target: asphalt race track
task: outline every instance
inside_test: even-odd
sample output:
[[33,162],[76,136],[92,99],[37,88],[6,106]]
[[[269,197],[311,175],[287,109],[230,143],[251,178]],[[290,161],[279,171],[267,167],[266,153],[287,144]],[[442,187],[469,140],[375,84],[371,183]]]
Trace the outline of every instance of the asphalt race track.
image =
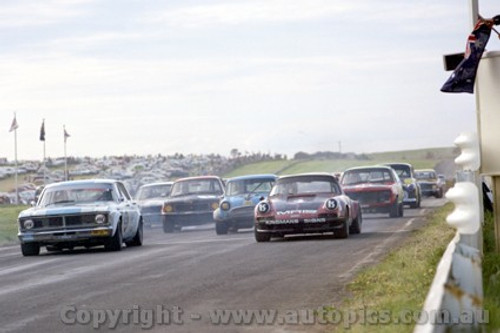
[[[422,226],[422,217],[435,207],[442,206],[446,199],[430,199],[423,200],[421,209],[406,209],[404,218],[389,219],[386,214],[365,214],[362,235],[352,235],[347,239],[333,239],[327,236],[290,237],[265,243],[255,243],[252,229],[222,236],[216,236],[213,226],[192,227],[173,234],[164,234],[161,227],[145,230],[144,246],[136,248],[125,248],[120,252],[106,252],[101,248],[48,253],[43,249],[39,257],[23,257],[17,244],[0,248],[0,332],[136,332],[142,329],[148,332],[253,332],[328,331],[334,327],[323,323],[293,323],[280,317],[296,311],[312,311],[321,307],[338,304],[345,297],[344,286],[361,268],[374,263],[402,240],[411,231]],[[218,315],[240,310],[268,311],[279,316],[265,323],[259,323],[260,318],[254,317],[237,322],[226,322]]]

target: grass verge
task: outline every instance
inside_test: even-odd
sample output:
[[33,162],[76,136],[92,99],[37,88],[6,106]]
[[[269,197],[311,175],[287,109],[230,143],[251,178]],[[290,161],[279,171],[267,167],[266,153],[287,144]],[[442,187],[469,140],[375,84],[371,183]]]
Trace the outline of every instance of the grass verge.
[[18,205],[8,205],[4,206],[0,206],[0,245],[8,244],[9,243],[13,243],[17,241],[17,218],[20,211],[26,209],[28,206]]
[[[425,226],[408,237],[403,246],[389,254],[381,263],[362,271],[352,283],[347,287],[351,297],[343,303],[339,311],[343,314],[356,312],[357,321],[350,328],[338,326],[339,331],[360,332],[413,332],[415,322],[406,319],[412,318],[412,314],[420,312],[435,274],[437,265],[449,243],[455,234],[455,230],[445,222],[445,217],[453,210],[453,205],[449,203],[427,216]],[[395,320],[399,320],[399,324],[395,326]],[[401,313],[404,317],[400,318]]]
[[490,213],[485,215],[485,223],[483,231],[484,236],[483,241],[484,247],[483,262],[482,266],[484,298],[484,308],[489,312],[489,320],[488,331],[493,332],[500,332],[500,253],[495,252],[494,220],[493,215]]

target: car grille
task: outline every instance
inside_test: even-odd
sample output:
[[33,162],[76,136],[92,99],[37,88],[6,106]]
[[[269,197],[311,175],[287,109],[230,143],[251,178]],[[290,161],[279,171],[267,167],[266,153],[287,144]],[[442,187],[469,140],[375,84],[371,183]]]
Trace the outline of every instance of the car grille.
[[23,221],[30,219],[34,222],[34,226],[32,230],[46,229],[50,229],[81,227],[87,227],[93,225],[97,225],[95,222],[95,218],[96,214],[89,214],[85,215],[78,215],[58,216],[36,217],[29,218],[25,218],[21,220],[21,227],[24,231],[23,225]]
[[432,191],[433,189],[433,184],[431,183],[421,183],[420,186],[422,191]]
[[176,205],[175,203],[174,211],[177,212],[182,212],[201,211],[210,211],[211,207],[209,203],[177,203]]
[[350,198],[358,201],[362,204],[381,203],[385,202],[390,201],[391,193],[391,191],[385,190],[383,191],[358,192],[347,193]]

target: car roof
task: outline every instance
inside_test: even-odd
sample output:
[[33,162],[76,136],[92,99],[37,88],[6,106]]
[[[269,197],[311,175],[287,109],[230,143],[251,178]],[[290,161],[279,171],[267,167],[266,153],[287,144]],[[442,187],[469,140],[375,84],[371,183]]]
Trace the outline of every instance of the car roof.
[[416,172],[436,172],[436,170],[434,169],[428,168],[426,169],[418,169],[414,171]]
[[384,165],[373,165],[369,166],[362,166],[352,167],[345,170],[344,172],[356,170],[373,169],[382,169],[391,171],[393,170],[392,167]]
[[395,162],[393,163],[383,163],[384,166],[403,166],[410,167],[411,169],[412,165],[409,163],[403,163]]
[[277,175],[271,174],[253,174],[251,175],[237,176],[227,179],[227,183],[228,182],[239,180],[256,179],[277,179],[278,177]]
[[142,188],[154,186],[167,185],[171,185],[175,182],[172,181],[168,181],[170,182],[159,182],[144,184],[139,187]]
[[113,184],[121,182],[119,180],[111,179],[83,179],[81,180],[76,180],[59,182],[48,184],[44,188],[48,188],[60,186],[68,186],[82,184]]
[[207,176],[202,176],[186,177],[178,179],[174,182],[178,182],[192,180],[202,180],[206,179],[208,180],[212,179],[216,180],[220,180],[222,179],[218,176],[209,175]]
[[336,178],[333,174],[326,172],[311,172],[309,173],[303,173],[293,174],[281,176],[280,175],[279,179],[283,179],[290,178],[298,177],[317,176],[326,176],[334,178],[332,179],[336,179]]

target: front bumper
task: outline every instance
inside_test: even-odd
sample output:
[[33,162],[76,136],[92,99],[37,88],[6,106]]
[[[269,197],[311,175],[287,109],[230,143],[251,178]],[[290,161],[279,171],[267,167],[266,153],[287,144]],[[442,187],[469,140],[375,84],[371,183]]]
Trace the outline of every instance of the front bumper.
[[185,212],[169,213],[165,213],[161,216],[163,223],[167,222],[168,223],[174,223],[175,225],[186,226],[199,225],[214,222],[213,215],[213,211],[204,211],[202,212]]
[[302,219],[280,220],[268,221],[270,220],[258,220],[255,224],[257,233],[278,234],[282,235],[287,234],[316,233],[331,232],[343,228],[345,223],[347,223],[346,219],[332,218],[316,218],[309,221]]
[[18,233],[18,237],[21,243],[30,243],[34,242],[39,243],[42,245],[46,244],[69,243],[101,243],[113,235],[113,230],[112,225],[108,227],[87,228],[71,229],[57,230],[35,231],[31,232],[27,231],[21,231]]
[[238,207],[230,210],[226,212],[218,212],[218,214],[214,214],[214,216],[216,223],[225,223],[229,226],[232,226],[240,228],[249,228],[253,227],[254,223],[254,206],[245,206],[243,207]]

